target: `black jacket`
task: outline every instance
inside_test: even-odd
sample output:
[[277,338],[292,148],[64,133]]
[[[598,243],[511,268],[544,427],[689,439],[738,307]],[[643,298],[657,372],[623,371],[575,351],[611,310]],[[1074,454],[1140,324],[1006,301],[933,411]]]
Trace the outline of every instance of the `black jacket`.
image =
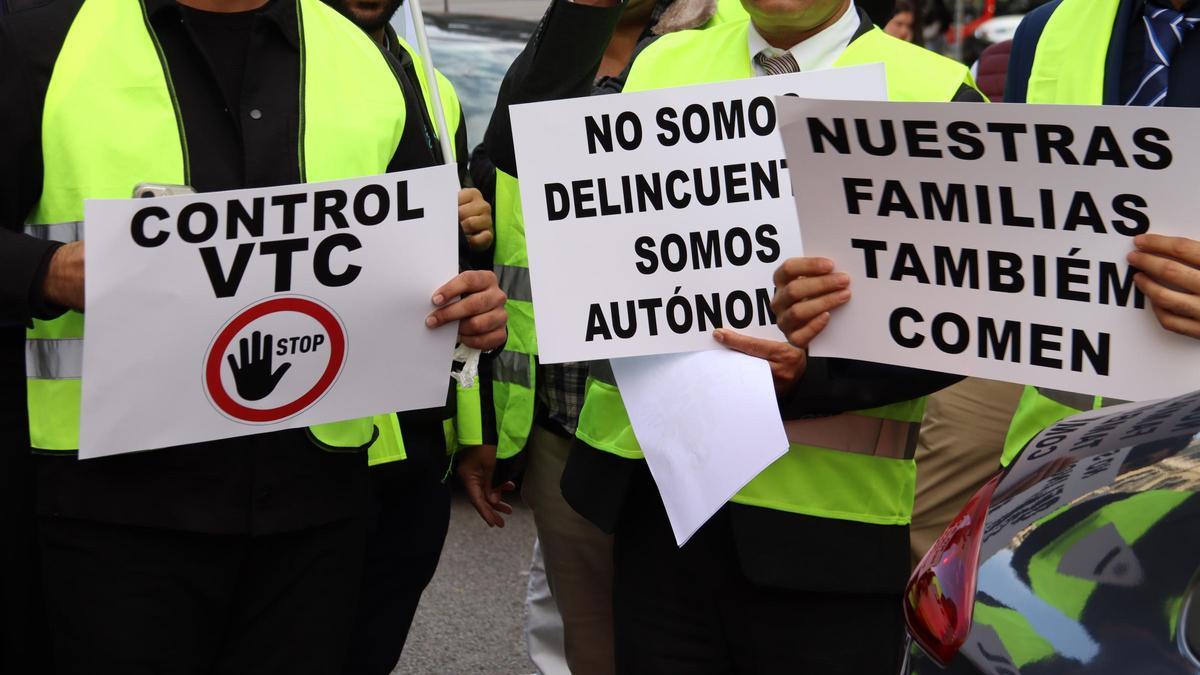
[[[752,581],[769,586],[807,590],[863,592],[897,592],[903,588],[909,569],[908,528],[818,518],[730,503],[726,505],[743,570]],[[502,86],[499,101],[485,137],[485,147],[497,167],[516,175],[508,104],[620,92],[627,74],[595,83],[595,75],[620,9],[587,8],[561,1],[553,4],[527,47],[512,65]],[[779,402],[784,419],[826,416],[908,400],[932,393],[961,380],[960,376],[844,359],[813,358],[799,384]],[[577,440],[562,478],[563,495],[574,509],[607,532],[615,531],[632,478],[645,465],[595,449]],[[964,83],[953,100],[965,102],[982,102],[979,92]],[[861,11],[858,37],[873,27],[869,17]],[[639,52],[651,42],[652,38],[639,45]]]
[[[220,534],[264,534],[304,528],[363,513],[366,490],[366,458],[361,454],[328,453],[315,447],[301,429],[86,461],[57,457],[38,458],[38,512],[45,515]],[[301,181],[299,166],[278,159],[293,156],[298,143],[300,35],[294,0],[273,0],[258,14],[248,49],[239,101],[230,101],[184,13],[172,0],[145,0],[148,20],[157,35],[177,93],[188,141],[191,183],[199,191],[291,184]],[[42,188],[41,121],[43,103],[55,60],[83,0],[10,0],[11,13],[0,21],[0,184],[0,321],[6,336],[0,381],[23,376],[22,328],[31,317],[51,317],[57,312],[40,298],[41,279],[52,246],[21,234],[24,219],[38,200]],[[388,169],[403,170],[434,165],[435,158],[421,130],[419,115],[409,115],[405,131]],[[16,387],[3,387],[0,411],[24,411],[24,394]],[[410,111],[422,105],[418,94],[398,76]],[[7,452],[27,454],[28,442],[17,438]],[[242,118],[251,107],[259,113],[254,118]]]

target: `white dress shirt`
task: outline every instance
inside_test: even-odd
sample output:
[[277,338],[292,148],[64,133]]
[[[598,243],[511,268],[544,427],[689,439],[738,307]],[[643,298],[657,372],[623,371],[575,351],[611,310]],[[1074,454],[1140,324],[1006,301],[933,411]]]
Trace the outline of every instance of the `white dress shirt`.
[[787,51],[773,47],[762,37],[751,21],[749,33],[749,56],[755,77],[765,75],[764,71],[755,61],[755,55],[765,51],[769,57],[778,56],[789,51],[798,64],[801,72],[831,68],[847,47],[860,27],[860,18],[854,3],[850,2],[843,14],[833,23],[820,32],[799,43]]

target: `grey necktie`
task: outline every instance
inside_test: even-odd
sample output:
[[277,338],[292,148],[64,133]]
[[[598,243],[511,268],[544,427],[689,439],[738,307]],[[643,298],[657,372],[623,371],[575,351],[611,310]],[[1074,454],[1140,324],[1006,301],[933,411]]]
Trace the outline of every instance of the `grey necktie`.
[[776,56],[768,56],[767,49],[755,55],[754,60],[757,65],[763,70],[766,75],[775,75],[798,72],[800,71],[800,66],[791,52],[785,52]]

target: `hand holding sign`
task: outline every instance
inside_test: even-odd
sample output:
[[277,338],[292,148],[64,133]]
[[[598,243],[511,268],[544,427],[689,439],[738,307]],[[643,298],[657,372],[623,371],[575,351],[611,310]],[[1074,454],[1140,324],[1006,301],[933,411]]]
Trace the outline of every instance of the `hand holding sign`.
[[57,305],[80,311],[84,309],[84,241],[67,243],[55,251],[51,258],[43,284],[43,291],[45,299]]
[[[460,274],[436,291],[433,297],[433,304],[441,308],[428,315],[426,325],[431,328],[459,320],[459,337],[462,344],[476,349],[489,350],[502,346],[507,340],[507,315],[504,307],[507,297],[499,288],[497,276],[492,271],[468,271]],[[462,300],[453,302],[460,295]]]
[[494,223],[490,204],[485,200],[481,192],[475,188],[461,189],[458,195],[458,214],[460,225],[465,235],[470,248],[475,251],[483,251],[489,249],[494,241]]
[[851,295],[848,288],[850,280],[847,274],[834,272],[833,261],[823,258],[800,257],[786,260],[776,271],[774,277],[776,291],[771,308],[776,315],[778,325],[791,344],[802,349],[807,349],[808,345],[828,324],[831,317],[830,311],[848,302]]
[[1128,255],[1128,262],[1141,271],[1133,277],[1137,287],[1150,301],[1159,323],[1167,330],[1200,340],[1200,254],[1200,242],[1184,237],[1170,237],[1147,233],[1134,239],[1136,250]]

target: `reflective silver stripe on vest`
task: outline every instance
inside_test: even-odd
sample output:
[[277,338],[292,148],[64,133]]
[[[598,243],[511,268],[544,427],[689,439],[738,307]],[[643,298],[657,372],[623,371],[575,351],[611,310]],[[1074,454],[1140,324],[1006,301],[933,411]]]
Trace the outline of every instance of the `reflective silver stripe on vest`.
[[67,243],[83,240],[83,221],[76,221],[46,225],[25,225],[24,230],[25,234],[39,239]]
[[531,286],[528,268],[523,267],[498,264],[494,266],[494,271],[498,278],[499,286],[511,300],[532,302]]
[[1104,408],[1128,403],[1131,401],[1120,399],[1101,397],[1101,407]]
[[30,339],[26,341],[26,374],[28,378],[51,380],[80,379],[82,375],[83,349],[83,338],[65,338],[63,339]]
[[894,459],[912,459],[915,455],[920,424],[847,413],[829,417],[785,421],[785,429],[790,443],[813,446],[827,449]]
[[1091,395],[1039,387],[1036,387],[1039,394],[1061,405],[1080,411],[1085,411],[1093,409],[1095,401],[1095,397]]
[[588,362],[589,372],[589,376],[599,381],[614,387],[618,386],[612,369],[611,364],[608,360],[600,360]]
[[530,356],[522,353],[505,350],[496,355],[494,363],[493,377],[495,381],[518,385],[527,388],[532,386],[530,374],[531,363]]

